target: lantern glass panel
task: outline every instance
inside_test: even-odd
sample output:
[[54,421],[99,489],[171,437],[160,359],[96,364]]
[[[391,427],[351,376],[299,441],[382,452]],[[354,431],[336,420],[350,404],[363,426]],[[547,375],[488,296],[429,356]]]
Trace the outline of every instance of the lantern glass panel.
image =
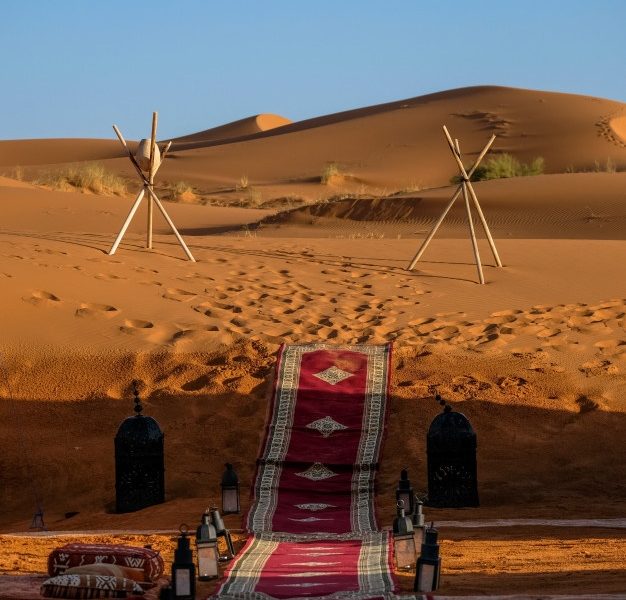
[[239,491],[236,487],[230,488],[224,487],[222,491],[222,512],[225,514],[234,513],[238,513],[240,509],[239,506]]
[[437,583],[436,579],[437,577],[437,569],[436,565],[425,563],[419,563],[417,576],[418,582],[418,589],[415,591],[425,592],[435,591]]
[[175,579],[175,585],[174,590],[175,598],[180,597],[187,597],[191,595],[191,570],[186,568],[177,568],[176,571],[174,579]]
[[198,541],[197,545],[198,565],[198,573],[199,579],[211,579],[217,577],[219,573],[218,568],[218,554],[216,542],[203,543]]
[[412,532],[411,534],[399,536],[394,535],[394,547],[396,563],[397,568],[401,569],[408,568],[415,564],[416,553],[415,544]]

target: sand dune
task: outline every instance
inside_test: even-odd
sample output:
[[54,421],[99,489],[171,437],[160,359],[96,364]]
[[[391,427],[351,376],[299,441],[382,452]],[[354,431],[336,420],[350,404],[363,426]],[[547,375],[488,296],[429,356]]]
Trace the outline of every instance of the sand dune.
[[[446,185],[457,171],[441,130],[444,123],[459,140],[468,165],[494,132],[498,137],[492,151],[511,153],[524,162],[543,156],[547,174],[605,168],[607,161],[619,169],[626,169],[626,148],[623,144],[622,119],[626,106],[619,102],[578,95],[479,85],[335,114],[288,124],[286,119],[273,115],[260,115],[177,139],[180,144],[160,171],[160,180],[190,182],[207,194],[235,189],[242,176],[248,177],[251,185],[258,186],[266,200],[276,194],[271,186],[280,186],[280,192],[312,199],[341,193],[341,186],[310,186],[311,181],[317,183],[327,165],[336,163],[342,172],[350,175],[346,190],[386,192]],[[117,141],[112,140],[33,140],[0,142],[0,167],[57,163],[80,160],[103,160],[113,171],[132,176],[128,161],[112,158],[121,155]]]
[[224,143],[229,140],[245,138],[250,137],[261,132],[264,132],[290,124],[290,120],[282,116],[271,114],[261,114],[246,118],[224,125],[173,139],[173,150],[182,150],[218,142]]
[[72,162],[103,160],[123,156],[118,140],[82,139],[39,139],[37,140],[18,140],[0,141],[0,167],[6,167],[44,165],[53,165]]
[[616,142],[621,145],[626,144],[626,116],[621,116],[612,119],[608,122],[613,133],[617,138]]
[[[177,147],[159,175],[161,188],[177,180],[189,180],[203,205],[165,203],[198,262],[188,262],[166,224],[157,214],[153,252],[145,249],[145,205],[139,212],[115,256],[106,254],[129,209],[137,182],[116,140],[37,140],[0,142],[0,173],[23,165],[28,176],[55,163],[101,160],[110,169],[130,178],[128,198],[55,191],[0,176],[0,384],[1,530],[26,529],[38,498],[43,501],[49,526],[57,529],[140,528],[147,520],[156,528],[174,528],[216,499],[223,462],[234,461],[245,489],[252,478],[277,348],[282,342],[395,343],[389,435],[381,463],[379,509],[387,525],[394,514],[394,490],[400,468],[408,464],[417,490],[425,492],[425,433],[440,408],[432,397],[439,391],[471,419],[478,433],[481,507],[464,511],[430,510],[431,519],[622,517],[626,466],[620,459],[626,434],[626,294],[626,174],[606,168],[607,157],[620,172],[626,167],[623,104],[597,98],[479,86],[288,124],[280,117],[262,115],[177,139]],[[439,127],[446,122],[470,160],[493,131],[498,134],[496,150],[511,152],[522,160],[545,157],[547,175],[480,182],[475,186],[505,265],[497,269],[483,235],[478,241],[488,285],[479,286],[462,205],[459,201],[414,272],[405,268],[453,192],[448,180],[456,172]],[[130,515],[111,513],[114,494],[112,438],[121,419],[131,413],[131,380],[138,379],[147,412],[158,419],[166,434],[167,503]],[[328,186],[320,182],[321,172],[329,163],[339,163],[341,176]],[[282,212],[280,200],[302,197],[311,205]],[[469,564],[480,550],[468,543],[467,557],[453,564]],[[243,206],[223,207],[212,205],[228,198]],[[622,545],[606,534],[612,545],[610,561]],[[271,210],[241,207],[267,203]]]

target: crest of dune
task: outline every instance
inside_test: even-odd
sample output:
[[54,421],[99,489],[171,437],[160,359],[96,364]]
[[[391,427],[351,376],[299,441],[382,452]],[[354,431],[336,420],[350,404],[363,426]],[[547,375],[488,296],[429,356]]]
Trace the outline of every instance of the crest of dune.
[[247,137],[279,127],[290,124],[292,121],[284,117],[273,114],[266,113],[244,118],[230,123],[177,138],[173,141],[178,144],[213,142]]
[[626,115],[614,118],[610,122],[610,126],[614,134],[618,137],[621,142],[626,143]]

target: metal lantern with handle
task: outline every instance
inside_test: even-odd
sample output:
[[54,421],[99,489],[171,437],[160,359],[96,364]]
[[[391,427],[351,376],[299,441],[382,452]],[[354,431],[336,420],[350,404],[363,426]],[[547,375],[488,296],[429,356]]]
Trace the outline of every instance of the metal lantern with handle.
[[196,536],[196,545],[198,569],[198,579],[202,581],[210,580],[218,577],[219,573],[218,567],[219,555],[217,547],[217,538],[215,526],[211,522],[211,515],[208,508],[202,516],[200,525],[197,529]]
[[222,512],[224,515],[229,514],[238,514],[240,511],[240,489],[238,477],[231,463],[225,463],[226,469],[223,474],[221,482],[222,498]]
[[210,508],[211,521],[216,531],[216,537],[224,539],[227,549],[227,554],[218,556],[220,561],[230,561],[234,556],[234,548],[231,536],[229,531],[226,527],[218,509],[215,507]]
[[396,492],[396,502],[402,501],[406,513],[410,515],[413,513],[414,507],[414,492],[409,479],[407,468],[401,470],[401,475]]
[[403,501],[397,502],[397,515],[393,522],[393,530],[394,550],[397,569],[407,569],[411,567],[415,564],[416,554],[413,527],[411,518],[405,514]]
[[184,523],[179,529],[181,534],[178,538],[178,544],[174,554],[174,560],[172,564],[172,598],[179,600],[195,600],[195,567],[189,539],[187,526]]
[[429,592],[434,591],[438,588],[441,564],[441,560],[439,554],[439,546],[437,542],[438,532],[431,523],[430,527],[426,528],[425,533],[425,538],[421,548],[421,554],[417,562],[416,573],[414,588],[414,592]]

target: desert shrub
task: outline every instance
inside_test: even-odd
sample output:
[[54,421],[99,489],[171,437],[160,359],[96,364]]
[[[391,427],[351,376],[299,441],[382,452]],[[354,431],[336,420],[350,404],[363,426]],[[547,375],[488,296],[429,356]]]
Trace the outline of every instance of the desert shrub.
[[22,167],[18,165],[11,170],[9,177],[16,180],[21,181],[24,179],[24,171]]
[[240,200],[240,206],[248,208],[256,208],[260,207],[263,203],[263,196],[260,190],[253,187],[246,188],[246,193],[244,197]]
[[324,168],[320,177],[321,184],[328,184],[332,179],[334,177],[341,175],[341,169],[337,163],[333,162],[326,165]]
[[615,163],[611,157],[608,157],[604,165],[601,164],[598,160],[594,161],[594,171],[596,172],[617,173],[617,168]]
[[184,181],[177,181],[168,185],[167,190],[167,196],[169,200],[177,202],[195,199],[195,194],[192,186]]
[[57,171],[49,171],[41,174],[34,183],[66,191],[74,189],[82,191],[89,191],[96,194],[109,194],[122,195],[126,193],[126,182],[120,177],[106,170],[103,165],[96,163],[88,163],[83,165],[70,167]]
[[[471,178],[472,181],[477,181],[495,179],[538,175],[543,173],[545,163],[543,157],[536,157],[529,164],[523,163],[510,154],[504,153],[489,158],[484,164],[479,166],[474,172]],[[452,183],[459,183],[462,179],[458,175],[452,178]]]
[[236,187],[237,190],[244,190],[248,188],[249,184],[249,179],[247,175],[242,175],[239,180],[239,182],[237,186]]

